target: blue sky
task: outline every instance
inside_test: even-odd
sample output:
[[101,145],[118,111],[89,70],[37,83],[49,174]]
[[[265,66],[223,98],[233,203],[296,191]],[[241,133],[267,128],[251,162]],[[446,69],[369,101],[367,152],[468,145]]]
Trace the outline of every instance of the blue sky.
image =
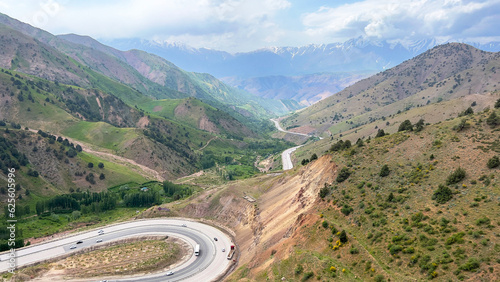
[[92,0],[85,1],[67,0],[0,0],[0,12],[55,34],[73,33],[92,36],[97,39],[139,38],[187,44],[194,47],[203,47],[232,52],[247,51],[270,46],[298,46],[339,42],[343,42],[351,38],[362,36],[374,39],[397,41],[405,41],[433,37],[443,41],[448,40],[473,41],[479,42],[500,41],[500,0],[365,0],[361,1],[291,0]]

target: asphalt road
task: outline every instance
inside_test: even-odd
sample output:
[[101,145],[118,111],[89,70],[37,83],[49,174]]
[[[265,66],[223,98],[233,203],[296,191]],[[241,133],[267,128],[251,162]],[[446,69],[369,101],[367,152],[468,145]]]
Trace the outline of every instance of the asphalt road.
[[[101,235],[98,234],[98,229],[59,239],[23,248],[16,251],[18,266],[26,265],[78,251],[84,248],[103,243],[137,236],[152,235],[165,235],[179,238],[185,241],[193,248],[196,244],[200,245],[200,256],[192,255],[185,263],[161,273],[144,276],[137,276],[124,279],[106,279],[111,281],[214,281],[230,267],[231,261],[226,258],[227,252],[222,252],[223,247],[228,251],[232,243],[229,237],[217,228],[197,222],[180,219],[151,219],[122,223],[100,228],[105,232]],[[0,273],[8,270],[8,253],[3,252],[0,256]],[[166,271],[173,271],[174,275],[166,277]],[[69,249],[73,245],[77,245],[76,249]],[[84,243],[76,244],[80,239]],[[102,242],[95,242],[102,238]]]
[[[286,150],[282,153],[282,158],[283,170],[289,170],[293,168],[293,164],[291,160],[291,155],[294,151],[303,146],[304,145],[300,145],[300,146],[293,147]],[[273,119],[270,120],[273,121],[275,125],[278,130],[279,131],[291,134],[299,135],[304,136],[311,137],[311,135],[300,133],[293,132],[289,131],[283,129],[277,120]],[[322,137],[318,137],[321,141]]]
[[[297,149],[303,146],[304,145],[300,145],[300,146],[293,147],[286,150],[282,152],[282,158],[283,170],[289,170],[293,168],[293,164],[291,160],[291,154]],[[311,136],[306,134],[293,132],[284,130],[281,126],[277,120],[271,119],[274,123],[277,129],[282,132],[304,136]]]

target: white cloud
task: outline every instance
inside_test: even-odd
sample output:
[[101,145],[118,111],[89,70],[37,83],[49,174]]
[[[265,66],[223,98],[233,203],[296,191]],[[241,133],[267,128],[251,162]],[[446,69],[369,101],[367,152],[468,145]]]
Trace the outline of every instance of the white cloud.
[[[248,51],[271,45],[290,45],[295,46],[313,43],[328,43],[344,41],[354,37],[362,36],[390,40],[405,40],[432,37],[459,39],[484,38],[500,39],[497,25],[500,21],[500,0],[363,0],[346,4],[335,2],[337,6],[324,6],[330,1],[318,0],[308,0],[306,4],[300,0],[90,0],[83,1],[71,0],[0,0],[0,10],[8,15],[56,34],[73,33],[106,39],[139,37],[138,38],[180,42],[195,47],[205,47],[230,51]],[[303,11],[314,11],[309,14]]]
[[[393,1],[366,0],[333,8],[323,7],[312,13],[306,14],[301,18],[305,28],[305,33],[314,41],[327,39],[327,41],[340,41],[359,36],[365,36],[386,39],[406,38],[411,37],[447,36],[456,37],[473,30],[477,31],[477,26],[489,29],[485,33],[499,35],[495,27],[491,25],[491,17],[498,19],[500,0],[480,1],[442,0],[403,0]],[[490,25],[483,25],[487,21]]]
[[[23,1],[5,0],[0,0],[0,6],[5,5],[18,6],[7,13],[12,16],[55,34],[72,33],[91,36],[95,38],[128,38],[133,37],[148,38],[162,38],[166,40],[183,40],[186,44],[198,47],[220,48],[227,50],[226,46],[231,45],[235,48],[243,49],[247,43],[249,48],[256,48],[258,44],[273,38],[279,39],[281,32],[275,21],[275,15],[280,12],[289,8],[291,4],[286,0],[150,0],[99,1],[93,0],[83,2],[67,0],[29,0],[24,2],[29,4],[22,9],[15,3]],[[43,6],[50,2],[58,7],[56,12],[44,11]],[[25,14],[19,15],[22,10]]]

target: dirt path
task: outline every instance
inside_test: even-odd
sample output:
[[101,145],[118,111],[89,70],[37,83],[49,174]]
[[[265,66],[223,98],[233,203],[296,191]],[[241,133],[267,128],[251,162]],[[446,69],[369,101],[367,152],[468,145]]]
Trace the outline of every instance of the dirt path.
[[[160,173],[144,165],[138,163],[133,160],[124,157],[118,156],[108,152],[103,148],[83,142],[75,140],[66,136],[59,135],[55,137],[60,137],[64,139],[68,139],[68,141],[76,145],[80,145],[85,152],[101,157],[106,160],[112,162],[128,166],[136,167],[139,172],[144,174],[149,177],[162,182],[165,180],[160,174]],[[36,133],[39,132],[33,129],[28,130]]]
[[211,141],[216,139],[219,137],[217,136],[214,137],[207,141],[207,142],[204,146],[197,150],[200,151],[201,151],[209,145]]

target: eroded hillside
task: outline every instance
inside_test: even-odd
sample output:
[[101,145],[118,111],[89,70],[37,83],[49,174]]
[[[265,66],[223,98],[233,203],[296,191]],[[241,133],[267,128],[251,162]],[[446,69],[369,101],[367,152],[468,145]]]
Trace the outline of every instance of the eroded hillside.
[[[498,279],[499,253],[498,221],[500,187],[498,175],[500,148],[500,119],[494,118],[500,111],[493,106],[485,111],[426,126],[419,131],[403,131],[343,147],[333,146],[334,150],[306,165],[280,175],[268,175],[232,183],[201,195],[180,211],[190,216],[210,218],[233,229],[241,252],[237,270],[229,277],[228,281],[263,281],[272,280],[301,281],[314,278],[323,281],[339,280],[380,281],[409,281],[433,279],[446,280],[494,281]],[[256,202],[246,201],[243,196],[251,196]]]

